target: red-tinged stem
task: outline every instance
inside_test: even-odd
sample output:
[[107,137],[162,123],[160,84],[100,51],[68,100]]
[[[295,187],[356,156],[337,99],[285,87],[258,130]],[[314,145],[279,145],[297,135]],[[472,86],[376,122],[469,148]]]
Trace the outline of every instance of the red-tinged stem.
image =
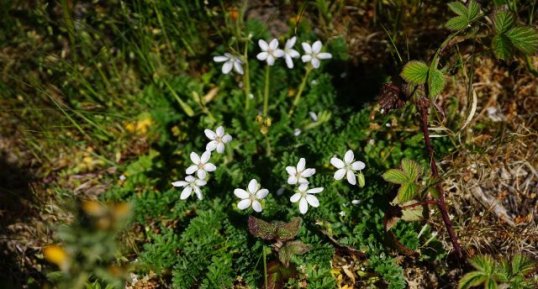
[[[434,155],[434,151],[432,146],[428,128],[429,107],[430,103],[428,99],[422,96],[416,103],[417,108],[420,114],[421,125],[421,129],[423,133],[425,144],[430,160],[430,165],[432,176],[436,179],[440,179]],[[454,230],[453,226],[448,214],[447,206],[445,200],[445,194],[441,182],[437,182],[436,186],[439,196],[435,201],[437,206],[441,212],[441,216],[448,233],[455,252],[460,259],[464,259],[464,254]]]

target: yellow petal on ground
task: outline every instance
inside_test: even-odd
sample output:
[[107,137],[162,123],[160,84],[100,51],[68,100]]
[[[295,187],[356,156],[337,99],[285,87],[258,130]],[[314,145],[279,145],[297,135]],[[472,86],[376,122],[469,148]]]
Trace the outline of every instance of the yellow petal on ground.
[[62,268],[63,267],[68,263],[69,257],[67,253],[62,247],[55,245],[52,245],[48,246],[43,249],[43,253],[46,260],[52,263],[57,265]]

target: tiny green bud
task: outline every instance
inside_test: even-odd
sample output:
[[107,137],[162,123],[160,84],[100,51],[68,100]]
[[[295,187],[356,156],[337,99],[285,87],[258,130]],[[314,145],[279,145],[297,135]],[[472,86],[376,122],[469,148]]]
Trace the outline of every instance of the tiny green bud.
[[358,177],[358,184],[360,188],[363,188],[365,185],[365,178],[362,172],[359,172]]

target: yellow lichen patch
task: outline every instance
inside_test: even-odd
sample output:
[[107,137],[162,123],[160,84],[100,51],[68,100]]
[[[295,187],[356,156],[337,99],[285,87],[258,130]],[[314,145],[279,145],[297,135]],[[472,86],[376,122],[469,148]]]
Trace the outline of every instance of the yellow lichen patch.
[[148,133],[150,127],[152,126],[153,122],[152,118],[148,115],[146,115],[137,120],[133,122],[126,122],[124,126],[127,131],[138,135],[144,135]]

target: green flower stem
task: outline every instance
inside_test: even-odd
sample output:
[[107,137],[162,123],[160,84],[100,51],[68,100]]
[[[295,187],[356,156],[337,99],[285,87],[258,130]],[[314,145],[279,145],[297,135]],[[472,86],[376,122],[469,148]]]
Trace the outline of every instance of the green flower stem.
[[267,289],[268,287],[268,283],[267,266],[267,259],[265,247],[264,245],[262,248],[263,257],[264,273],[264,288]]
[[250,92],[251,88],[250,87],[250,76],[248,58],[247,54],[248,52],[248,47],[249,41],[248,39],[245,43],[244,53],[243,57],[244,61],[244,74],[243,78],[245,94],[245,107],[246,111],[248,111],[250,102],[249,99],[251,93]]
[[268,65],[266,65],[265,71],[265,75],[264,94],[263,111],[263,115],[265,119],[267,117],[268,109],[269,88],[270,82],[270,66]]
[[291,108],[288,114],[290,117],[293,113],[295,108],[298,104],[300,100],[301,96],[303,92],[309,75],[313,68],[310,64],[306,69],[306,71],[301,83],[298,91],[296,95]]

